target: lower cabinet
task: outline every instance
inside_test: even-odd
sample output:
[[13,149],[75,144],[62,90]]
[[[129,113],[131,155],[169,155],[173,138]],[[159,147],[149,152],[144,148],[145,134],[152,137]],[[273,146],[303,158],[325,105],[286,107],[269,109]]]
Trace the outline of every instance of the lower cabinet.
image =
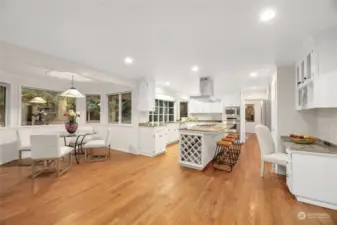
[[173,124],[168,124],[166,129],[168,130],[166,132],[167,136],[167,144],[170,144],[178,141],[179,139],[179,123],[171,123]]
[[151,126],[148,127],[144,126],[140,126],[138,130],[138,138],[139,136],[138,145],[138,152],[139,154],[152,157],[160,154],[165,153],[167,141],[166,128],[166,126],[151,127]]
[[179,140],[179,123],[173,123],[163,126],[154,127],[148,126],[150,127],[144,126],[139,126],[138,133],[139,140],[138,141],[139,145],[138,154],[153,157],[160,154],[165,153],[166,148],[167,144],[173,143]]
[[290,150],[287,150],[290,159],[287,166],[287,184],[291,193],[295,196],[298,201],[320,206],[332,209],[337,210],[337,155],[329,154],[321,154],[303,153]]

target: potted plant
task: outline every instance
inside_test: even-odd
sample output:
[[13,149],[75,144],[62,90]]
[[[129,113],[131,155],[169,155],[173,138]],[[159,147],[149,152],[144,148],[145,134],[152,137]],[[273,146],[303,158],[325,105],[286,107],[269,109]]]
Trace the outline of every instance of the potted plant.
[[74,112],[74,110],[68,110],[70,111],[63,113],[65,114],[63,115],[68,117],[68,121],[66,122],[65,127],[68,133],[73,134],[71,133],[75,133],[78,127],[78,124],[76,120],[78,116],[79,118],[80,116],[79,112]]

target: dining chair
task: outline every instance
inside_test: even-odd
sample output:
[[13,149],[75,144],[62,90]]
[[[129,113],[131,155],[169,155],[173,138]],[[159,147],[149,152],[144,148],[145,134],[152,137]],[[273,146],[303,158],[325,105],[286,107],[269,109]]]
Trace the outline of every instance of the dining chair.
[[[61,146],[60,143],[58,134],[39,134],[30,136],[31,147],[32,169],[32,178],[34,178],[43,172],[51,172],[56,170],[56,175],[59,176],[70,170],[72,165],[72,154],[73,148],[66,146]],[[63,168],[61,168],[61,164],[63,161],[63,157],[68,155],[68,164]],[[37,161],[43,161],[43,168],[38,171],[36,167]],[[55,164],[55,169],[48,167],[53,161]]]
[[264,175],[264,166],[265,162],[269,162],[275,164],[286,166],[288,161],[288,157],[286,153],[276,152],[276,149],[274,141],[271,133],[268,127],[267,127],[263,125],[256,125],[255,128],[255,132],[257,136],[260,150],[261,154],[261,176],[263,179]]
[[[112,128],[108,128],[107,132],[106,133],[105,139],[95,139],[89,140],[84,144],[83,145],[84,152],[85,154],[85,160],[87,160],[89,153],[91,157],[91,161],[99,161],[106,160],[108,156],[109,158],[110,156],[110,143],[111,137],[112,131],[111,133]],[[107,150],[107,152],[102,155],[103,154],[95,154],[91,151],[96,148],[106,148]]]

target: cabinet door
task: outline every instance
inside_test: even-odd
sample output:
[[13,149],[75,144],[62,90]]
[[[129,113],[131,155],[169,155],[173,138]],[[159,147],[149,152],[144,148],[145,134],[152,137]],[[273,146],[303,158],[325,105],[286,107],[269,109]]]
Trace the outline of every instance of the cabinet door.
[[193,113],[195,113],[195,105],[194,100],[190,100],[188,103],[188,114]]
[[204,102],[200,102],[200,112],[203,113],[211,113],[211,103]]
[[164,151],[166,149],[164,148],[163,147],[163,141],[166,140],[164,137],[165,134],[163,133],[158,133],[156,134],[155,135],[155,153],[159,153]]
[[320,74],[317,73],[319,73],[318,68],[319,68],[318,63],[318,55],[316,51],[314,49],[311,53],[311,78],[312,78],[316,76]]

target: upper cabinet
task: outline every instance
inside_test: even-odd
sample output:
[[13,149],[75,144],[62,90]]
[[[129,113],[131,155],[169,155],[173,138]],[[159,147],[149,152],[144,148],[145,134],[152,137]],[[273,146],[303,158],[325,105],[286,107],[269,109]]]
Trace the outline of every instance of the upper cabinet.
[[155,82],[152,80],[143,80],[139,83],[138,90],[138,110],[141,111],[153,111],[155,108]]
[[337,82],[337,39],[332,37],[329,39],[324,39],[319,41],[317,45],[312,38],[311,40],[304,45],[303,54],[296,67],[295,75],[296,77],[296,109],[300,110],[316,108],[337,108],[337,90],[336,86]]
[[241,96],[240,92],[236,93],[226,94],[227,95],[223,96],[223,107],[225,107],[240,106],[241,104]]
[[222,103],[221,101],[217,102],[203,102],[192,99],[191,98],[188,104],[188,108],[189,114],[194,113],[194,114],[207,113],[222,113]]

